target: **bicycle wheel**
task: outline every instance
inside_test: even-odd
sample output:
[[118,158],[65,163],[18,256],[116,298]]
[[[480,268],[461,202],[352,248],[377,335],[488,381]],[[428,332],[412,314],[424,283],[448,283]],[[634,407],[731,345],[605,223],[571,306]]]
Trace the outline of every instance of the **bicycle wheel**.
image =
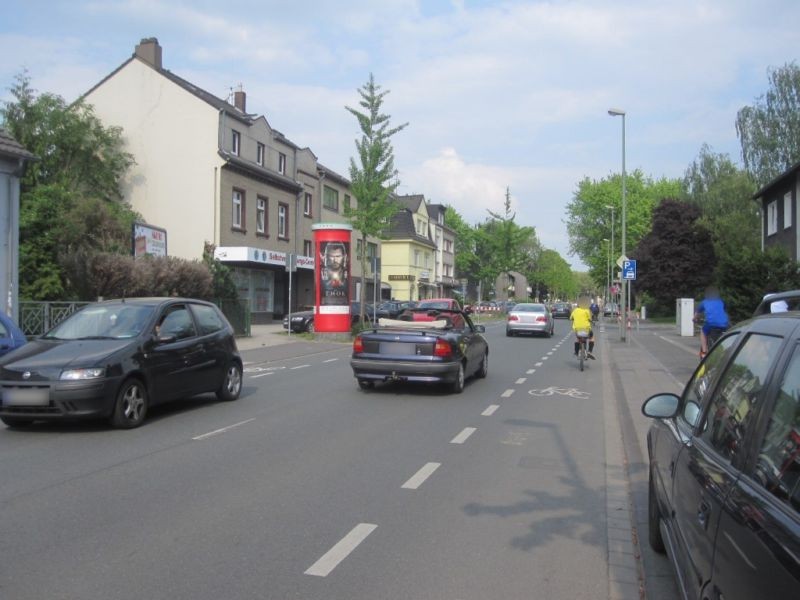
[[582,343],[579,353],[579,362],[580,372],[584,371],[584,362],[586,358],[585,355],[585,348]]

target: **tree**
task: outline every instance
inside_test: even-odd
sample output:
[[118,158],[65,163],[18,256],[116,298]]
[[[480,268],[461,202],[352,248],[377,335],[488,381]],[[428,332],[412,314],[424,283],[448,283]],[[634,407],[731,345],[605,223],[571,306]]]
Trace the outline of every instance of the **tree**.
[[104,127],[91,108],[80,101],[69,105],[59,96],[47,93],[37,96],[24,72],[11,89],[12,100],[5,103],[1,111],[5,128],[40,159],[29,165],[22,180],[20,204],[20,292],[21,298],[41,300],[62,299],[79,294],[75,279],[66,276],[62,264],[73,256],[87,256],[93,252],[129,253],[131,225],[138,215],[121,201],[120,181],[133,161],[131,155],[124,151],[121,129]]
[[531,280],[542,295],[546,294],[551,300],[573,298],[577,295],[578,291],[577,285],[569,264],[556,250],[546,249],[541,251],[536,269]]
[[504,205],[504,213],[500,214],[487,209],[491,218],[482,226],[488,242],[488,248],[489,254],[487,263],[490,267],[489,275],[493,281],[499,274],[507,274],[513,271],[525,273],[531,269],[538,257],[540,248],[534,227],[519,226],[515,221],[516,214],[511,211],[511,204],[510,189],[507,188]]
[[445,208],[444,224],[455,231],[454,257],[456,273],[456,277],[474,279],[474,275],[477,257],[475,251],[476,247],[475,234],[475,230],[473,226],[467,223],[453,206],[449,205]]
[[[621,255],[621,177],[617,173],[600,180],[583,179],[567,207],[567,230],[570,240],[570,251],[578,255],[589,268],[589,273],[598,285],[605,286],[607,267],[607,244],[602,240],[611,238],[612,228],[610,205],[614,207],[614,218],[615,248],[610,249],[612,264]],[[646,176],[638,169],[626,176],[627,232],[627,249],[635,248],[638,242],[651,228],[652,209],[660,199],[667,197],[678,197],[681,193],[681,181],[663,178],[656,181]]]
[[663,199],[653,212],[652,231],[643,237],[635,250],[639,263],[637,289],[646,293],[654,300],[653,314],[671,314],[676,297],[694,297],[712,281],[715,257],[711,234],[700,222],[702,212],[696,205],[673,199]]
[[[408,122],[396,127],[390,127],[390,116],[381,112],[383,101],[389,90],[381,91],[381,86],[376,83],[371,72],[368,81],[358,91],[363,112],[351,107],[344,107],[357,119],[361,133],[361,139],[355,142],[358,159],[350,158],[351,189],[357,201],[357,207],[345,207],[345,215],[361,235],[361,257],[362,273],[366,273],[366,258],[367,236],[382,237],[389,221],[398,208],[391,198],[399,183],[395,167],[391,138],[406,127]],[[365,286],[361,285],[360,298],[360,322],[364,322],[365,306]]]
[[736,120],[736,129],[740,141],[743,161],[747,170],[760,187],[800,160],[800,67],[792,61],[777,69],[770,69],[768,73],[769,88],[765,94],[756,98],[752,106],[745,106],[739,110]]

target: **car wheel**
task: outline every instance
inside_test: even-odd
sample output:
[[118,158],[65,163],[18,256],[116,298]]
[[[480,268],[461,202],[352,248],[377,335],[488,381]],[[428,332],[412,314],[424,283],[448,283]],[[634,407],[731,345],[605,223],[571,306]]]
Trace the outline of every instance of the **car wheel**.
[[488,361],[489,363],[488,354],[488,350],[484,355],[481,365],[476,375],[479,378],[486,378],[488,374]]
[[0,417],[0,421],[2,421],[7,427],[12,428],[24,428],[29,426],[33,423],[33,419],[22,418],[18,417]]
[[465,383],[465,371],[463,363],[459,363],[459,368],[455,380],[451,385],[451,391],[456,394],[462,393]]
[[665,547],[660,528],[660,512],[655,494],[653,479],[651,470],[649,475],[648,498],[648,540],[652,549],[658,553],[665,554]]
[[310,321],[307,326],[306,329],[307,332],[312,334],[315,332],[314,323],[313,321]]
[[506,332],[506,336],[509,337],[513,337],[513,332],[511,330],[507,329]]
[[223,401],[234,401],[239,397],[242,386],[242,367],[236,362],[231,362],[226,370],[225,377],[221,386],[216,393],[218,398]]
[[132,378],[125,381],[119,389],[111,419],[111,423],[113,427],[123,429],[129,429],[137,427],[144,421],[148,407],[148,403],[147,392],[144,384],[140,379]]
[[363,379],[358,379],[358,384],[361,390],[369,390],[374,389],[375,385],[376,384],[372,381]]

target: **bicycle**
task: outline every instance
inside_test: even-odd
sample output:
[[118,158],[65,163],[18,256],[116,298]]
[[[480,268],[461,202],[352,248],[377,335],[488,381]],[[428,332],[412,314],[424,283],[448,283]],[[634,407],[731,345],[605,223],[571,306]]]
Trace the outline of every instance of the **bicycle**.
[[587,343],[589,336],[589,331],[577,331],[576,334],[579,344],[578,358],[580,371],[584,371],[584,365],[587,359]]

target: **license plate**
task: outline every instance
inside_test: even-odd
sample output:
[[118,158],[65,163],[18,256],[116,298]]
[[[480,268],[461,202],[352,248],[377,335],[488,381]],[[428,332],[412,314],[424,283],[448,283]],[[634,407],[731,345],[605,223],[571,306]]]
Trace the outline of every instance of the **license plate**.
[[49,404],[49,389],[45,388],[15,388],[13,389],[5,389],[2,393],[2,404],[6,406],[45,406]]
[[416,343],[388,342],[382,342],[379,349],[380,354],[397,355],[416,355]]

